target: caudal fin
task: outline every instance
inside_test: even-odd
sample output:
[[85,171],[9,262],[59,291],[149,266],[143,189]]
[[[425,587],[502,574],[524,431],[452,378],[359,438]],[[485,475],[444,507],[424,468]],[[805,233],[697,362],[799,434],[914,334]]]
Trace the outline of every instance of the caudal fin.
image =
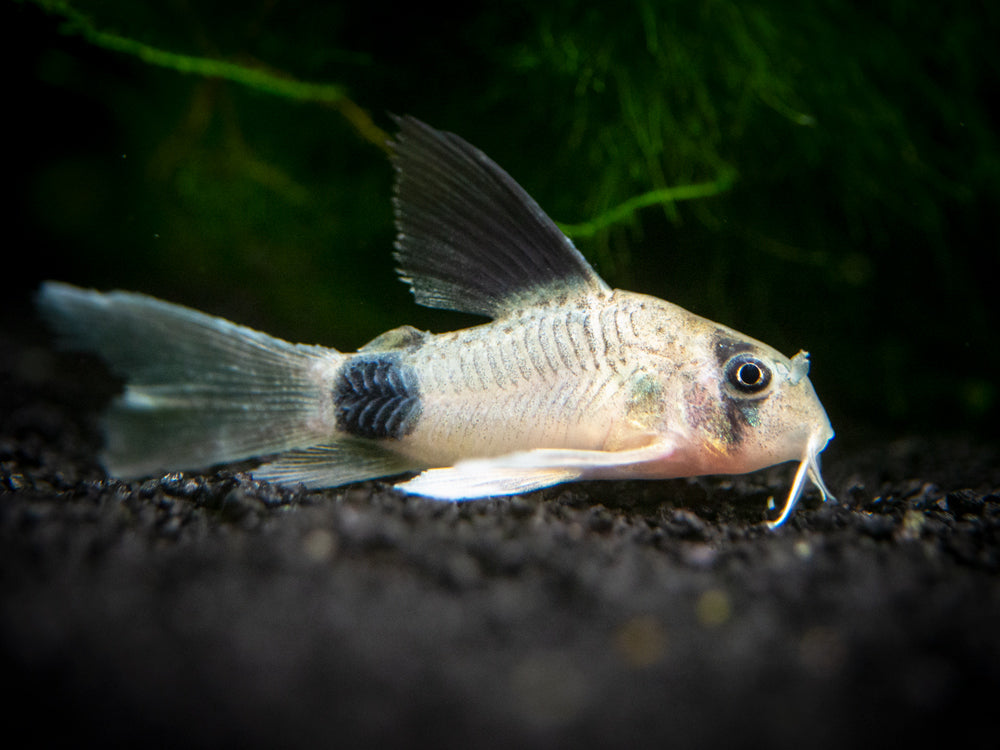
[[102,461],[109,472],[120,477],[135,477],[163,471],[197,468],[311,446],[329,439],[333,422],[329,397],[323,386],[344,356],[328,348],[292,344],[212,316],[137,293],[119,292],[101,293],[50,281],[41,286],[37,299],[40,310],[67,349],[94,352],[127,381],[125,391],[112,403],[105,418],[106,443]]

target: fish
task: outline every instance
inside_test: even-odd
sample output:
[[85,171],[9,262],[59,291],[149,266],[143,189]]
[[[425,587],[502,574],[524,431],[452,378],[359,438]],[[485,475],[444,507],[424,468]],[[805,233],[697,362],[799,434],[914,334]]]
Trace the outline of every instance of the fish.
[[802,351],[789,358],[764,343],[656,297],[611,288],[524,189],[489,157],[454,133],[437,130],[411,116],[401,116],[389,152],[394,171],[395,258],[398,273],[420,305],[485,316],[489,323],[436,334],[405,325],[382,334],[354,352],[285,341],[223,319],[135,292],[88,290],[52,280],[40,285],[37,304],[64,349],[97,353],[125,383],[103,416],[104,445],[100,460],[110,475],[128,479],[257,459],[252,478],[317,489],[400,475],[399,491],[446,501],[517,495],[576,480],[655,479],[752,472],[784,462],[799,461],[787,498],[772,528],[787,521],[810,479],[825,500],[833,498],[822,479],[819,456],[835,433],[808,377],[809,355]]

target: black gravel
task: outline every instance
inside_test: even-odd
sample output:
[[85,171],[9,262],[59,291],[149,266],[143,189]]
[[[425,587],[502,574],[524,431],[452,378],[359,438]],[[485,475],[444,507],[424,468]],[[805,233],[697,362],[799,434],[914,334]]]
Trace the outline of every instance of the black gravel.
[[86,361],[56,359],[43,348],[7,340],[0,378],[0,658],[7,689],[7,726],[26,732],[33,744],[310,747],[321,746],[519,747],[606,746],[845,747],[922,740],[995,742],[1000,662],[1000,453],[996,445],[961,436],[865,438],[844,429],[825,457],[827,479],[840,504],[821,504],[813,493],[785,527],[772,533],[761,524],[769,496],[782,501],[790,476],[788,466],[737,478],[568,485],[522,497],[455,505],[404,496],[381,482],[322,492],[276,487],[234,470],[125,482],[106,478],[96,462],[98,408],[115,386]]

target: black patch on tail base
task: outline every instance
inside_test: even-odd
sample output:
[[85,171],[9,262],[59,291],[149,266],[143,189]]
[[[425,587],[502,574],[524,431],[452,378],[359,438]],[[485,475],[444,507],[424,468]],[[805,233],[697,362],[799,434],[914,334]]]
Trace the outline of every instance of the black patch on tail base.
[[397,353],[366,354],[354,355],[340,370],[333,388],[337,427],[344,432],[357,437],[373,439],[399,439],[410,433],[415,427],[422,409],[416,374],[412,368],[404,364]]

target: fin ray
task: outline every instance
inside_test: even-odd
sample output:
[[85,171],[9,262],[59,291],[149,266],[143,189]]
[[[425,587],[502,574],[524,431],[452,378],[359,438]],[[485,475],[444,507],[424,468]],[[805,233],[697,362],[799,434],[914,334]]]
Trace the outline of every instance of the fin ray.
[[413,471],[423,467],[373,442],[364,440],[345,439],[329,444],[312,446],[308,448],[290,451],[251,471],[253,478],[287,484],[301,483],[310,488],[331,487]]
[[102,460],[109,473],[128,478],[172,470],[200,468],[314,444],[330,437],[323,418],[324,392],[313,370],[327,359],[333,364],[343,356],[331,349],[293,344],[212,316],[136,293],[118,292],[100,293],[50,281],[41,287],[37,300],[41,312],[58,335],[64,348],[95,353],[126,381],[125,392],[113,401],[104,419],[106,443]]
[[572,469],[548,468],[520,468],[483,466],[483,462],[465,462],[452,467],[429,469],[409,481],[395,485],[397,489],[409,493],[441,500],[462,501],[494,496],[502,496],[525,493],[580,478],[580,472]]
[[518,306],[541,303],[559,294],[606,294],[610,290],[575,247],[525,191],[510,176],[484,154],[454,134],[436,130],[411,117],[399,118],[400,131],[393,145],[393,160],[397,173],[394,202],[397,230],[396,253],[399,274],[409,284],[418,304],[498,317]]
[[663,442],[653,442],[642,447],[621,451],[578,450],[572,449],[538,449],[516,452],[495,457],[463,460],[450,467],[429,469],[409,481],[396,485],[397,489],[410,493],[446,500],[460,500],[525,493],[560,483],[589,477],[597,478],[618,467],[635,465],[663,459],[673,452],[671,445]]

